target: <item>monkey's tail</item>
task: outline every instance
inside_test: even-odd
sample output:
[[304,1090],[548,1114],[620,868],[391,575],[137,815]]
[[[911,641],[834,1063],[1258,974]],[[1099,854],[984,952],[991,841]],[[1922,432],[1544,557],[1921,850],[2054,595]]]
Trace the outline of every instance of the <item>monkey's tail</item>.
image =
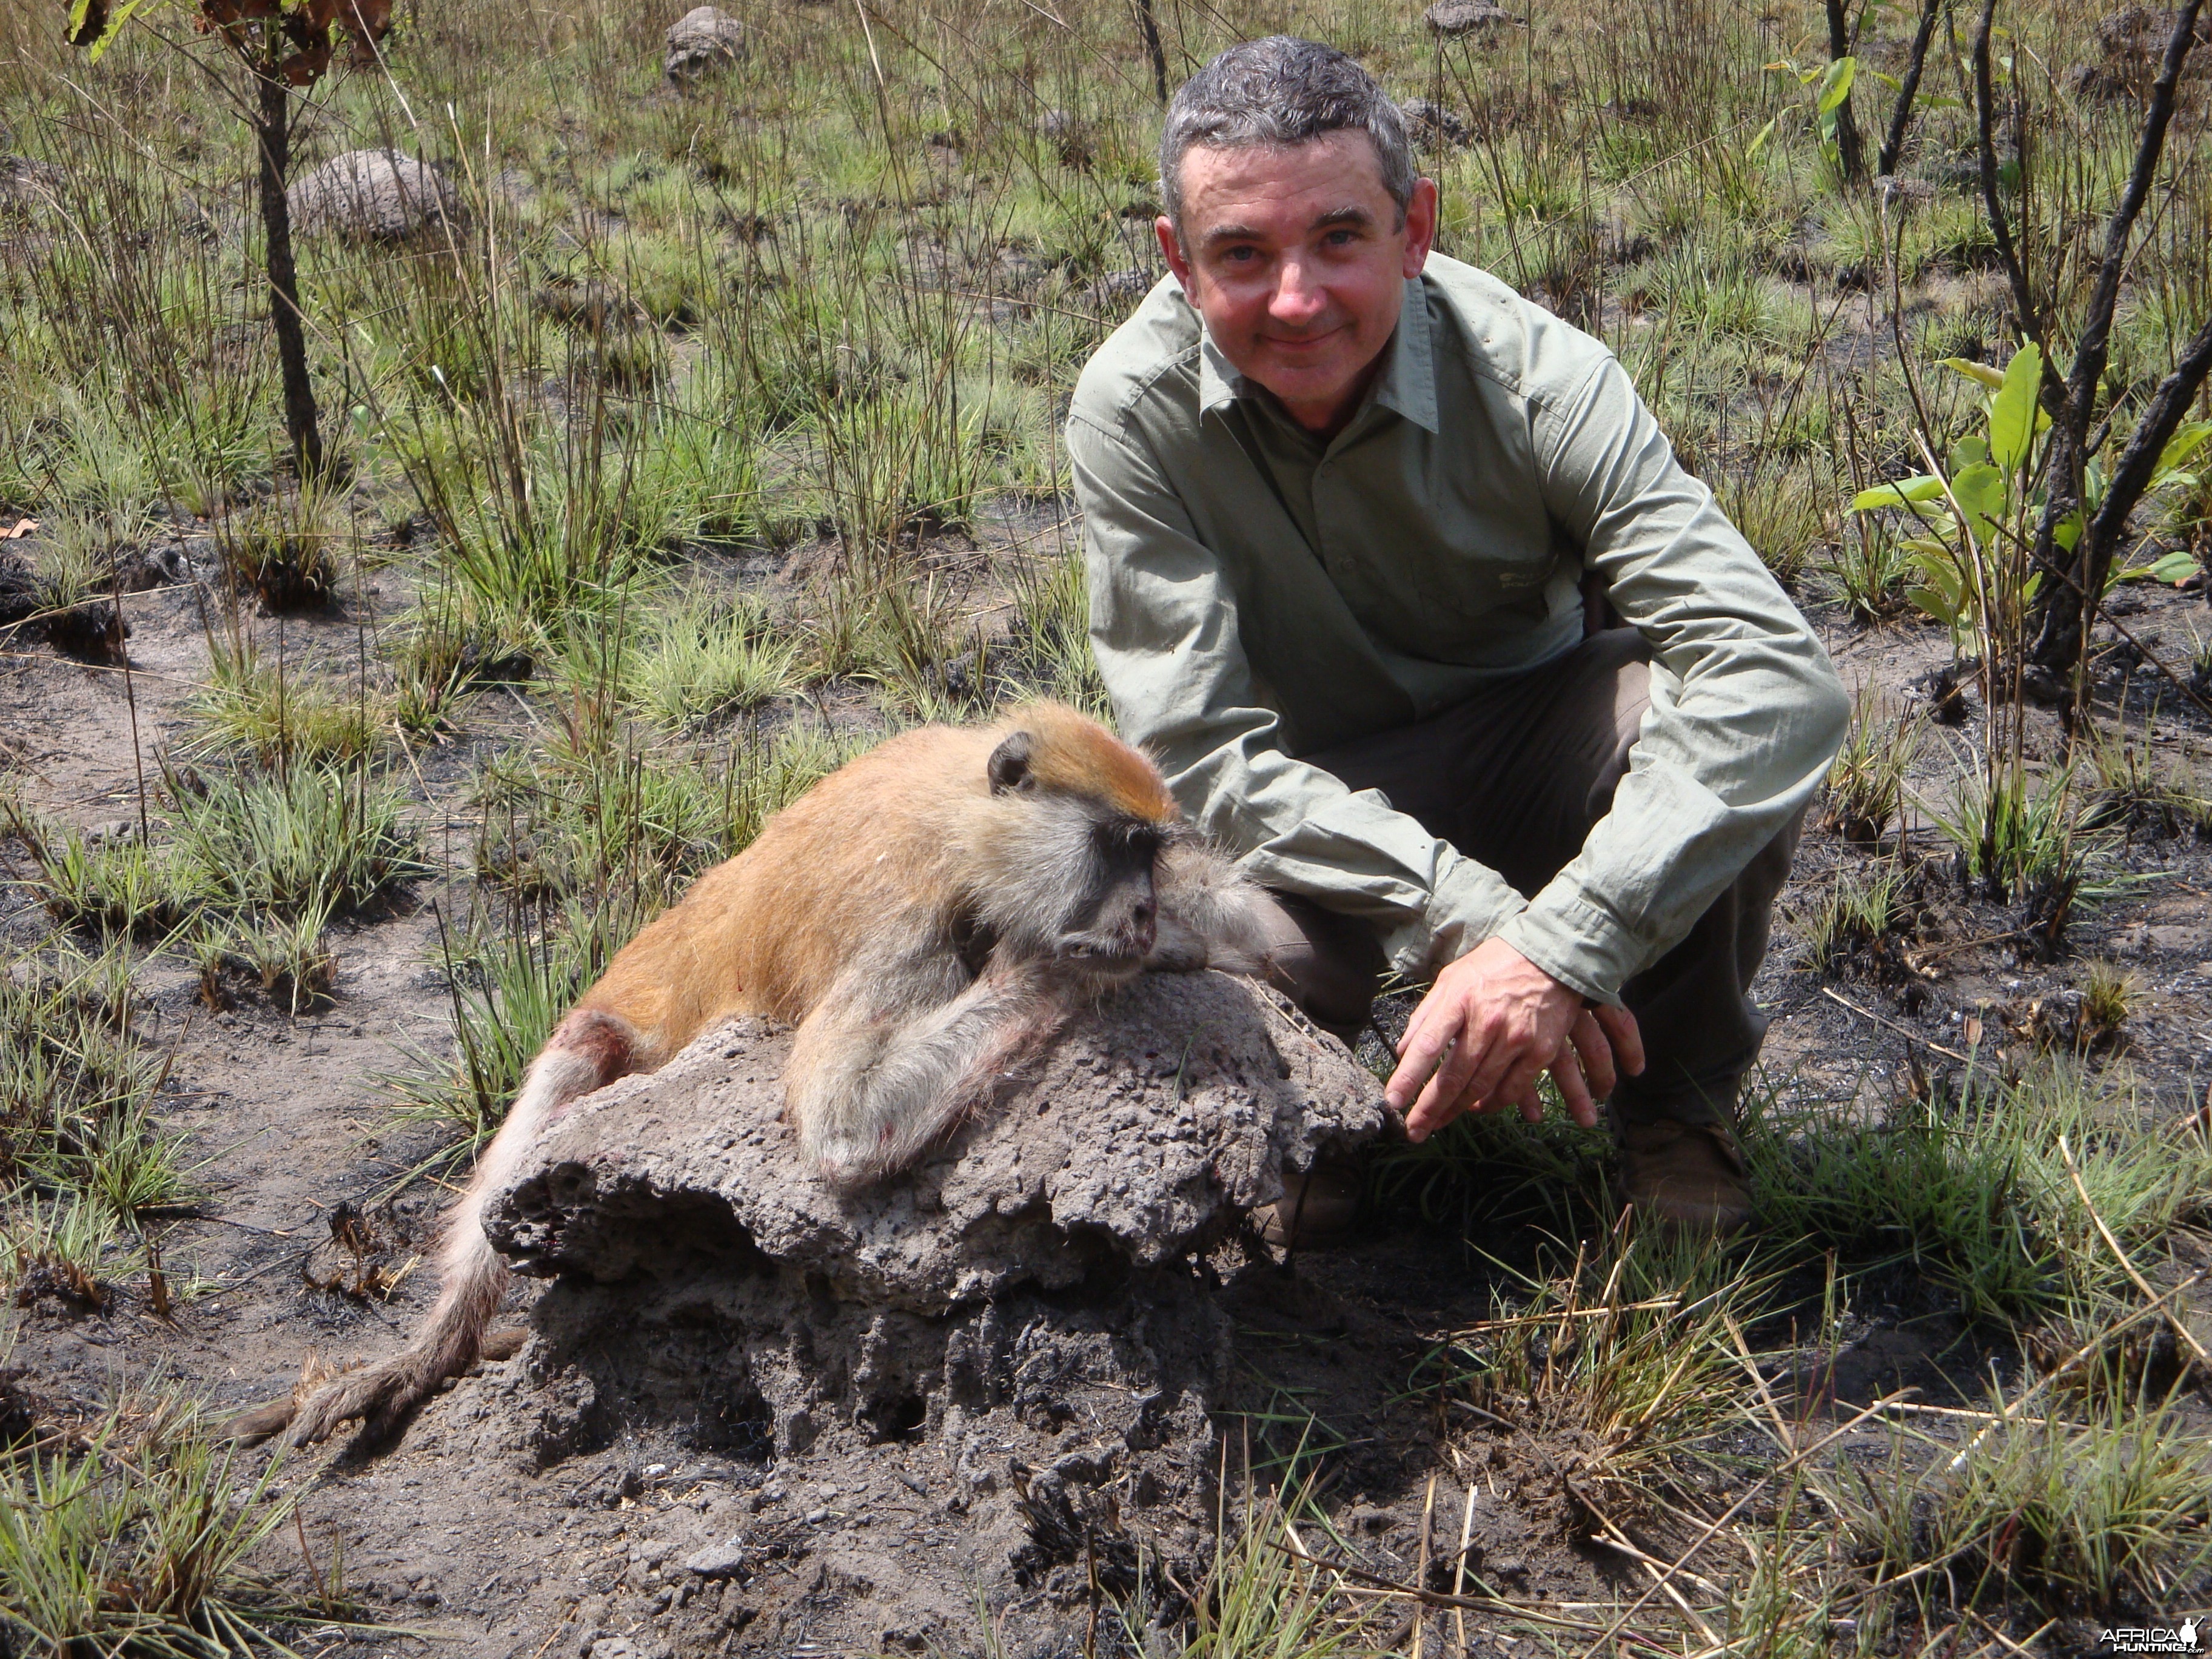
[[362,1419],[362,1442],[371,1445],[388,1438],[409,1412],[447,1379],[465,1372],[481,1355],[484,1331],[503,1296],[511,1276],[482,1229],[483,1212],[491,1194],[505,1187],[542,1131],[575,1099],[633,1070],[644,1042],[635,1027],[616,1015],[580,1008],[563,1018],[533,1064],[504,1124],[483,1156],[465,1191],[447,1213],[439,1251],[441,1291],[422,1330],[410,1347],[384,1362],[343,1375],[316,1394],[300,1410],[290,1437],[295,1445],[320,1440],[351,1418]]

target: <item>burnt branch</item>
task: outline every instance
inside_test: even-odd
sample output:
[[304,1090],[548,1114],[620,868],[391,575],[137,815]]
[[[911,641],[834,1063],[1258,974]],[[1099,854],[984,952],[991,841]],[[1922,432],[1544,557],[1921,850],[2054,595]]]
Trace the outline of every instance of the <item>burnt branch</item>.
[[1141,35],[1153,72],[1158,100],[1164,106],[1170,100],[1165,56],[1152,0],[1133,0]]
[[[2056,568],[2063,556],[2056,541],[2061,527],[2081,508],[2084,468],[2098,447],[2090,441],[2098,392],[2109,362],[2112,329],[2134,228],[2154,183],[2203,0],[2179,8],[2151,96],[2130,173],[2108,222],[2102,255],[2054,422],[2047,465],[2048,491],[2034,541],[2038,565]],[[2202,331],[2155,394],[2124,455],[2094,520],[2085,528],[2070,556],[2075,580],[2045,586],[2037,599],[2036,638],[2029,656],[2040,693],[2051,696],[2079,664],[2110,564],[2127,520],[2153,477],[2157,460],[2205,381],[2207,335]]]
[[2095,391],[2108,361],[2111,325],[2119,294],[2131,232],[2156,176],[2175,104],[2177,88],[2195,37],[2196,21],[2203,0],[2191,0],[2178,10],[2176,28],[2169,40],[2154,89],[2131,171],[2120,201],[2108,223],[2104,253],[2083,324],[2068,387],[2068,406],[2085,434]]
[[[1835,111],[1835,131],[1839,164],[1844,179],[1856,181],[1864,175],[1863,143],[1855,118],[1851,95],[1847,92]],[[1852,55],[1853,46],[1845,11],[1845,0],[1825,0],[1832,62]]]
[[2200,326],[2172,370],[2159,385],[2115,467],[2102,502],[2087,524],[2081,543],[2086,592],[2092,597],[2100,593],[2130,518],[2155,475],[2158,462],[2212,374],[2212,318]]
[[1899,161],[1936,22],[1947,0],[1923,0],[1919,22],[1884,141],[1877,155],[1876,174],[1884,177],[1893,174]]
[[294,256],[286,181],[290,156],[289,91],[276,67],[257,66],[257,191],[263,225],[271,327],[276,339],[288,438],[296,475],[303,484],[323,477],[325,463],[307,357]]
[[[1972,49],[1980,185],[1993,237],[2012,292],[2018,330],[2042,347],[2044,336],[2036,302],[2000,195],[1994,134],[1994,106],[1990,61],[1990,39],[1997,0],[1984,0]],[[2048,375],[2048,351],[2044,354]]]

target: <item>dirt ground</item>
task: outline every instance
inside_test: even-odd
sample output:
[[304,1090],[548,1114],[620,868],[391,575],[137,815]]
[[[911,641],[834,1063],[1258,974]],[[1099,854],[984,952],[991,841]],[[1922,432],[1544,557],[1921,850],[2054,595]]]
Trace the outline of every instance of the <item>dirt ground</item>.
[[[290,1455],[283,1480],[302,1490],[302,1527],[267,1547],[276,1571],[341,1579],[366,1616],[407,1634],[305,1631],[301,1650],[502,1655],[820,1654],[979,1648],[987,1604],[1010,1655],[1084,1651],[1085,1566],[1020,1562],[1030,1538],[1004,1448],[832,1422],[802,1451],[759,1445],[702,1449],[682,1424],[630,1420],[580,1435],[519,1431],[555,1412],[525,1357],[483,1367],[426,1408],[395,1450],[355,1461],[330,1448]],[[384,908],[338,926],[336,1000],[297,1019],[258,999],[211,1012],[185,964],[150,962],[139,973],[147,1028],[173,1058],[162,1097],[166,1127],[184,1135],[200,1202],[160,1227],[161,1258],[183,1295],[167,1320],[130,1284],[103,1315],[38,1304],[24,1310],[14,1363],[40,1408],[65,1416],[155,1370],[240,1407],[285,1392],[310,1352],[339,1362],[396,1347],[429,1297],[428,1274],[412,1273],[386,1301],[314,1287],[345,1260],[330,1243],[333,1212],[367,1209],[400,1262],[423,1249],[443,1194],[428,1180],[402,1181],[440,1146],[438,1131],[395,1117],[378,1076],[447,1041],[448,994],[436,967],[441,921],[467,902],[462,874],[421,880]],[[1205,1269],[1233,1324],[1246,1413],[1218,1420],[1223,1467],[1279,1457],[1285,1401],[1331,1439],[1330,1502],[1342,1534],[1378,1574],[1403,1580],[1417,1571],[1428,1492],[1454,1530],[1472,1488],[1471,1557],[1494,1583],[1559,1601],[1603,1600],[1625,1565],[1560,1540],[1555,1516],[1526,1497],[1510,1437],[1483,1443],[1406,1390],[1432,1334],[1488,1316],[1499,1267],[1407,1217],[1381,1214],[1347,1248],[1283,1261],[1226,1247]],[[1792,922],[1850,851],[1818,827],[1808,832],[1758,994],[1774,1017],[1765,1059],[1778,1087],[1881,1102],[1913,1073],[1959,1066],[1971,1046],[2009,1041],[2099,957],[2134,975],[2124,1053],[2160,1108],[2201,1098],[2212,1062],[2212,845],[2135,830],[2118,860],[2142,880],[2075,922],[2070,954],[2046,965],[1972,942],[2006,924],[1950,883],[1930,881],[1929,934],[1946,952],[1901,982],[1818,977],[1803,963]],[[127,597],[129,675],[14,642],[0,653],[0,737],[6,780],[40,814],[84,828],[136,820],[141,773],[179,731],[179,702],[207,665],[203,589],[179,581]],[[1941,1309],[1872,1304],[1851,1316],[1832,1397],[1853,1401],[1908,1383],[1935,1403],[1966,1398],[1984,1362]],[[518,698],[495,688],[479,694],[463,738],[411,754],[423,846],[453,872],[465,869],[465,787],[474,765],[531,717]],[[1814,607],[1847,685],[1869,679],[1896,697],[1948,656],[1941,636],[1911,623],[1865,631]],[[2191,633],[2212,631],[2203,593],[2128,595],[2128,629],[2171,662],[2187,664]],[[2149,672],[2112,685],[2137,717],[2156,700],[2158,750],[2203,757],[2212,723]],[[347,654],[364,618],[345,609],[282,623],[288,652]],[[0,939],[27,947],[49,927],[30,890],[0,889]],[[1042,1443],[1079,1475],[1103,1454],[1079,1411]],[[1212,1526],[1195,1498],[1167,1547],[1200,1552]],[[1936,860],[1941,841],[1923,817],[1907,844]],[[777,580],[783,564],[753,560],[744,579]],[[1922,766],[1949,769],[1936,727]]]

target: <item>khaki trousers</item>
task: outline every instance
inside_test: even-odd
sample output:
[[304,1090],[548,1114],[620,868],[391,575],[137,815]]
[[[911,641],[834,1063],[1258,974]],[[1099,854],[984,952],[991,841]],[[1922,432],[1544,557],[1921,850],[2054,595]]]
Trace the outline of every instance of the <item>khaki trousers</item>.
[[[1621,627],[1595,634],[1552,664],[1498,682],[1436,717],[1304,757],[1357,790],[1374,788],[1462,853],[1497,871],[1530,898],[1579,852],[1592,826],[1608,811],[1649,700],[1649,649],[1637,631]],[[1747,994],[1768,944],[1772,904],[1790,871],[1802,812],[1706,910],[1684,940],[1622,988],[1622,1000],[1638,1019],[1648,1062],[1641,1077],[1622,1079],[1612,1102],[1617,1123],[1668,1118],[1686,1123],[1730,1121],[1741,1078],[1757,1058],[1767,1023]],[[1344,1031],[1364,1024],[1385,963],[1378,943],[1365,924],[1291,896],[1285,902],[1301,933],[1276,957],[1295,995],[1316,1021]]]

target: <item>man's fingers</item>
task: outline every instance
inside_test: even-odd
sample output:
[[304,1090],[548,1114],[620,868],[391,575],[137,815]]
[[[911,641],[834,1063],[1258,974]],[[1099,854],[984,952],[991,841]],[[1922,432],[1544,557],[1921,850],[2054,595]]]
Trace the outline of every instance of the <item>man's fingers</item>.
[[1562,1042],[1548,1069],[1572,1120],[1585,1129],[1595,1127],[1596,1109],[1590,1085],[1585,1079],[1584,1068],[1589,1062],[1577,1042]]
[[1534,1053],[1529,1039],[1511,1037],[1500,1033],[1492,1038],[1478,1067],[1471,1067],[1467,1086],[1484,1100],[1503,1093],[1511,1098],[1510,1080],[1518,1075],[1532,1085],[1534,1079],[1543,1068],[1546,1060]]
[[1459,1113],[1462,1100],[1480,1096],[1468,1084],[1485,1056],[1482,1037],[1469,1033],[1448,1054],[1425,1086],[1412,1112],[1407,1115],[1407,1124],[1413,1139],[1419,1141]]
[[1517,1055],[1509,1054],[1504,1074],[1493,1086],[1479,1091],[1485,1102],[1495,1101],[1513,1105],[1520,1110],[1522,1116],[1532,1122],[1540,1120],[1541,1108],[1536,1085],[1547,1064],[1544,1060],[1524,1053]]
[[[1603,1030],[1591,1012],[1586,1009],[1578,1015],[1570,1031],[1570,1041],[1582,1073],[1588,1080],[1589,1091],[1599,1101],[1609,1097],[1617,1082],[1611,1048]],[[1559,1075],[1557,1064],[1553,1068],[1555,1079]]]
[[1645,1068],[1645,1054],[1635,1016],[1627,1010],[1602,1004],[1595,1006],[1591,1011],[1607,1037],[1614,1057],[1628,1075],[1640,1075]]
[[1430,1078],[1447,1047],[1459,1033],[1449,1020],[1440,1018],[1424,1018],[1429,1009],[1425,1000],[1417,1011],[1400,1046],[1400,1060],[1386,1086],[1386,1097],[1394,1108],[1404,1113],[1416,1094]]
[[1407,1054],[1409,1047],[1417,1041],[1426,1023],[1430,1010],[1430,999],[1425,996],[1416,1006],[1405,1028],[1394,1046],[1394,1051],[1401,1060]]

